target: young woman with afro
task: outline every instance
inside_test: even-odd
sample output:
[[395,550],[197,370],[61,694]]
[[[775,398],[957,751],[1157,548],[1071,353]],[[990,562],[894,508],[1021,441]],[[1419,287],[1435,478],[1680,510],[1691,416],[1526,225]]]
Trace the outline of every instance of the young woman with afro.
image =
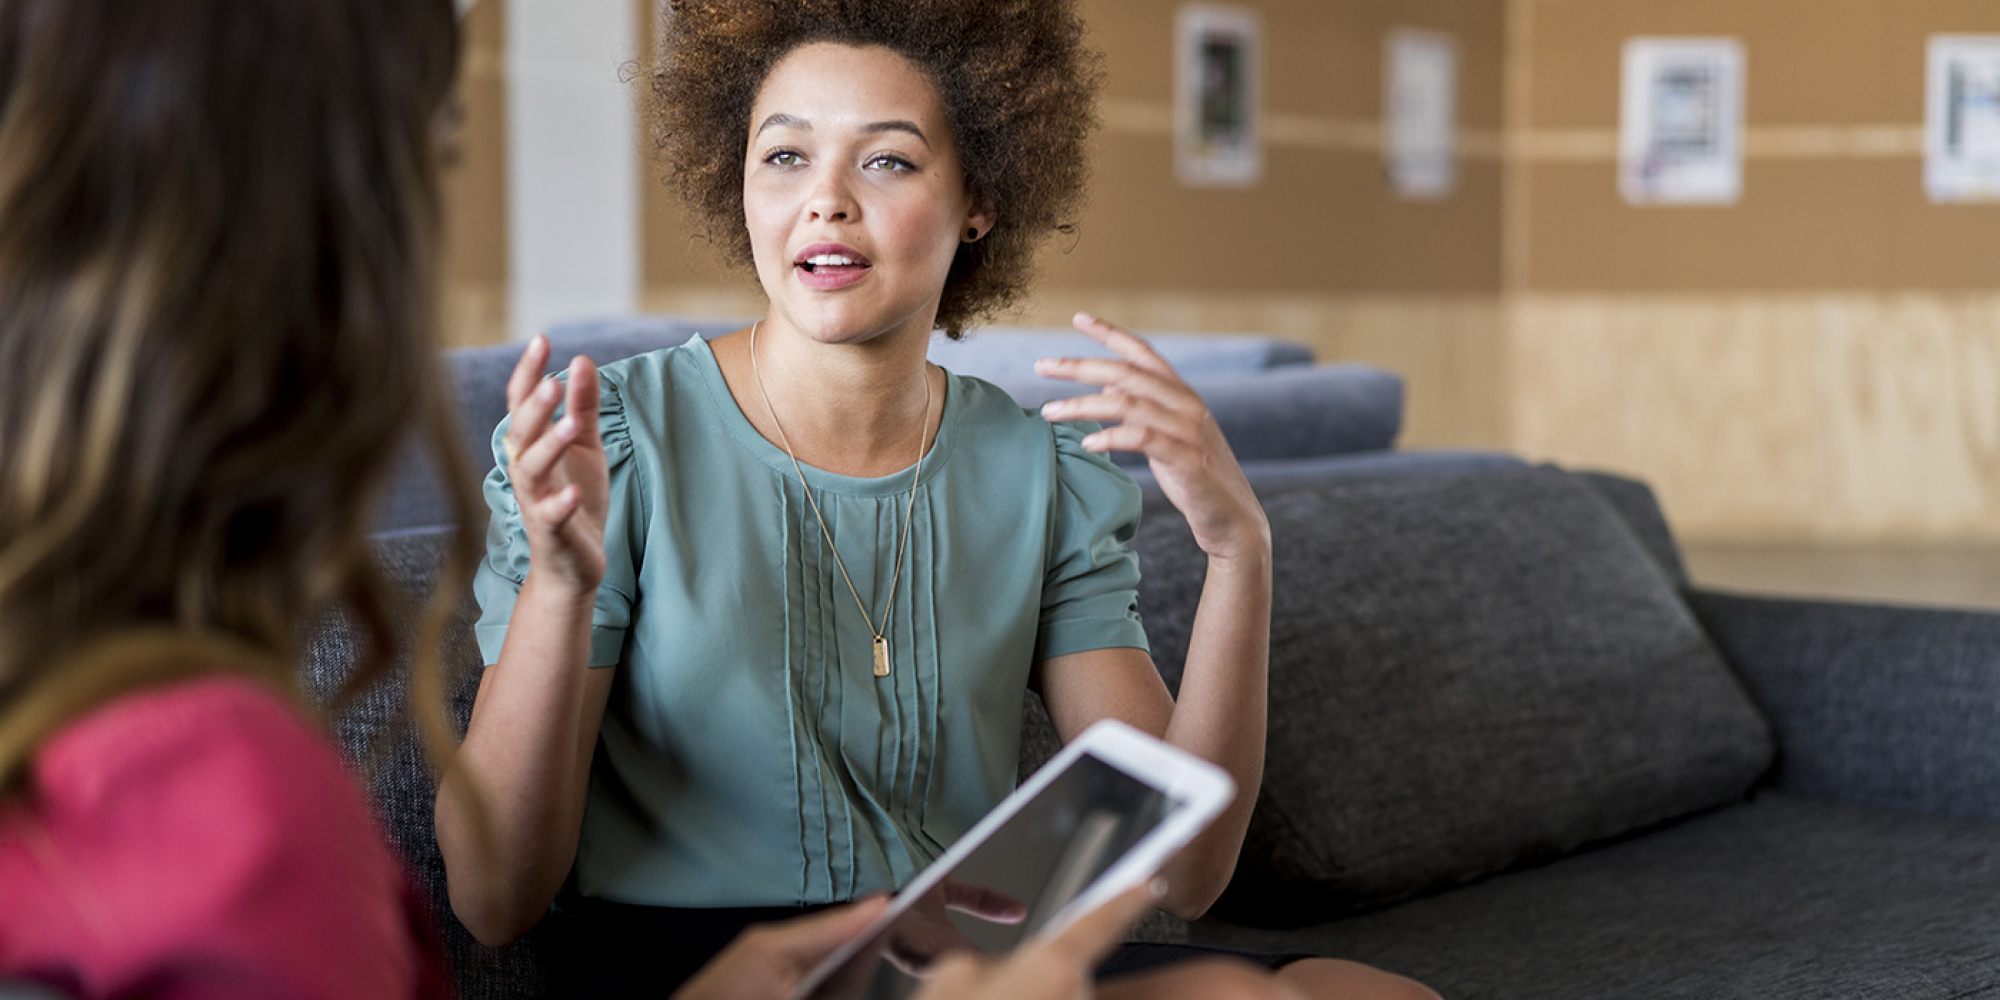
[[[997,388],[927,362],[933,330],[955,337],[1021,299],[1038,249],[1079,212],[1100,70],[1069,0],[678,0],[667,5],[649,105],[669,179],[722,255],[755,271],[770,308],[752,327],[595,369],[579,358],[563,383],[537,380],[549,348],[538,340],[518,367],[485,492],[494,517],[476,587],[486,671],[459,764],[493,800],[501,867],[478,867],[463,810],[449,793],[437,807],[455,911],[483,941],[507,942],[548,917],[566,979],[618,995],[663,991],[748,926],[903,885],[1014,787],[1023,693],[1036,689],[1065,741],[1100,719],[1118,718],[1227,768],[1241,788],[1233,806],[1166,868],[1162,909],[1187,918],[1204,912],[1231,877],[1263,766],[1272,540],[1263,512],[1203,401],[1138,337],[1086,315],[1075,324],[1117,357],[1043,361],[1040,372],[1100,390],[1026,413]],[[1126,946],[1098,972],[1104,996],[1431,996],[1418,984],[1350,962],[1218,954],[1180,946]],[[1210,561],[1178,703],[1152,665],[1136,608],[1138,487],[1106,454],[1142,452],[1165,495],[1185,517]]]

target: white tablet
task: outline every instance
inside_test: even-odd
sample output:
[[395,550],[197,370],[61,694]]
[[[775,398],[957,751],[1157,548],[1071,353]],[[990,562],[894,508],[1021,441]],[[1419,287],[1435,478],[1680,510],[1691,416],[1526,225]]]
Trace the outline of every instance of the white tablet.
[[1214,819],[1234,795],[1234,784],[1222,769],[1121,723],[1107,720],[1092,726],[1031,777],[895,897],[883,915],[809,974],[792,995],[792,1000],[889,1000],[914,993],[929,963],[954,950],[971,948],[990,954],[1004,953],[1028,937],[1057,934],[1080,916],[1155,875],[1162,864]]

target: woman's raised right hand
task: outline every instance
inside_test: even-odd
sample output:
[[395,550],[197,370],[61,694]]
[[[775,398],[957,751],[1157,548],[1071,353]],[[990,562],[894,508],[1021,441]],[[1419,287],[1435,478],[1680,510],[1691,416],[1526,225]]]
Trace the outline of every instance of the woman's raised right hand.
[[[608,507],[608,467],[598,427],[599,383],[596,367],[586,356],[573,358],[565,391],[563,381],[542,377],[552,347],[544,336],[534,337],[517,363],[507,385],[510,425],[502,445],[508,457],[508,470],[531,552],[531,574],[547,574],[546,581],[583,598],[593,596],[605,572],[604,529]],[[565,411],[560,419],[554,418],[559,403]]]

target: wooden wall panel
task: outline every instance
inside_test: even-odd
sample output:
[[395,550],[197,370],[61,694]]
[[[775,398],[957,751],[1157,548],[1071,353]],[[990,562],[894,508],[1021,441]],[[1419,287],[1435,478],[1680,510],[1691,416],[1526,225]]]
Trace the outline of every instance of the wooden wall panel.
[[[1519,146],[1527,152],[1520,238],[1526,287],[1540,291],[1704,291],[1884,289],[1981,290],[2000,286],[2000,207],[1930,205],[1923,192],[1920,141],[1925,41],[1934,32],[2000,32],[2000,4],[1954,0],[1534,0],[1529,4],[1527,117]],[[1634,207],[1617,194],[1614,157],[1621,46],[1637,35],[1728,35],[1746,45],[1748,150],[1743,199],[1735,206]]]
[[442,308],[445,343],[455,345],[494,344],[507,339],[508,260],[506,132],[506,77],[504,63],[504,3],[488,0],[473,7],[464,21],[463,53],[455,98],[460,124],[443,180],[445,219]]
[[[1074,247],[1053,246],[1044,261],[1046,282],[1068,286],[1298,294],[1438,292],[1460,294],[1497,291],[1499,279],[1499,166],[1492,158],[1464,163],[1459,192],[1440,203],[1399,202],[1388,190],[1378,149],[1333,149],[1278,143],[1267,146],[1264,182],[1250,190],[1189,190],[1175,180],[1170,136],[1175,2],[1090,0],[1083,7],[1095,44],[1105,51],[1109,99],[1134,114],[1114,117],[1098,140],[1091,200]],[[1448,30],[1461,39],[1463,119],[1468,127],[1493,129],[1499,120],[1501,0],[1252,0],[1266,20],[1267,109],[1317,128],[1376,123],[1380,116],[1383,35],[1394,25]],[[652,299],[735,281],[692,236],[655,162],[646,172],[645,278]]]
[[1692,540],[2000,539],[2000,296],[1892,293],[1879,295],[1770,296],[1530,296],[1515,303],[1511,329],[1512,417],[1517,447],[1532,457],[1623,471],[1649,481],[1659,492],[1676,529]]

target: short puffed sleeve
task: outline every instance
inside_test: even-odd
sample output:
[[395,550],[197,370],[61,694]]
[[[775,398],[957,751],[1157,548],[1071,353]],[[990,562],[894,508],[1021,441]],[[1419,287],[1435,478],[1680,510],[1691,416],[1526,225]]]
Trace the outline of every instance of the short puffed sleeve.
[[1037,660],[1090,650],[1119,647],[1149,649],[1137,607],[1138,559],[1127,545],[1138,527],[1142,501],[1141,492],[1130,476],[1104,456],[1084,449],[1080,439],[1099,428],[1087,422],[1053,423],[1056,457],[1050,533],[1036,650]]
[[[600,373],[599,431],[609,470],[609,507],[605,528],[606,570],[594,602],[588,666],[609,667],[619,664],[637,595],[636,565],[633,547],[643,523],[644,490],[640,487],[624,399],[617,382]],[[530,548],[508,471],[504,442],[511,418],[501,420],[491,439],[496,465],[484,480],[483,493],[490,510],[485,556],[475,575],[473,592],[482,610],[474,631],[485,663],[497,663],[517,599],[530,567]],[[567,370],[555,377],[567,381]]]

